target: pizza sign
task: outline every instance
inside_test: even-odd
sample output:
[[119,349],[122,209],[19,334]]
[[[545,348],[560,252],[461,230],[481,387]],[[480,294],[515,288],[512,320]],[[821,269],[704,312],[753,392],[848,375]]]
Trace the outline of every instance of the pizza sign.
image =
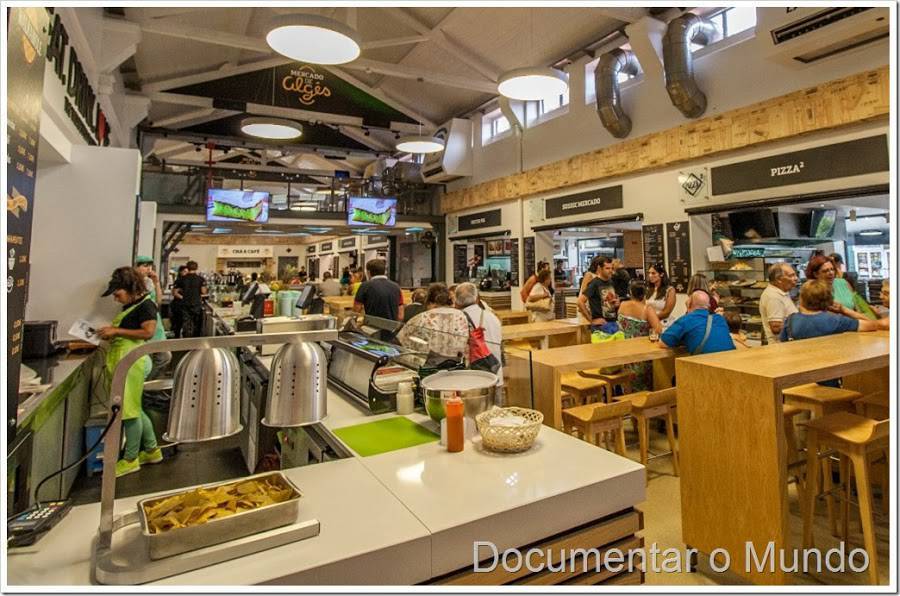
[[295,95],[300,104],[304,106],[313,106],[319,97],[331,97],[332,93],[330,88],[326,85],[325,76],[309,65],[302,65],[296,68],[292,68],[289,73],[282,78],[281,83],[283,90]]

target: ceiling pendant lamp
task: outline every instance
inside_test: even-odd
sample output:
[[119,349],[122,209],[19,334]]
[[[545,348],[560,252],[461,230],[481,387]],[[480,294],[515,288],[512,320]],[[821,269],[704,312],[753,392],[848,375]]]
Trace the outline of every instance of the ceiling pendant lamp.
[[444,141],[438,137],[421,135],[414,135],[400,138],[395,147],[399,151],[416,154],[426,154],[439,152],[444,150]]
[[248,117],[241,120],[241,131],[245,134],[256,137],[268,139],[283,140],[296,138],[302,135],[302,126],[298,123],[294,121],[280,118],[262,117]]
[[568,75],[560,70],[548,67],[527,67],[512,70],[504,74],[498,82],[498,93],[510,99],[528,101],[540,100],[555,97],[566,93],[568,89]]
[[359,37],[356,31],[347,25],[336,20],[316,15],[306,14],[292,14],[280,16],[271,22],[266,38],[268,45],[279,54],[300,62],[327,65],[343,64],[355,60],[360,54],[361,49]]

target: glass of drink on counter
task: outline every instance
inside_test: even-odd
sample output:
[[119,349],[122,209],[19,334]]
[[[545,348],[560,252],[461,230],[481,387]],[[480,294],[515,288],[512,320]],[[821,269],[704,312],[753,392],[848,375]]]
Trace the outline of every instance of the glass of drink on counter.
[[659,338],[659,334],[654,330],[650,330],[649,334],[649,338],[651,342],[658,342]]

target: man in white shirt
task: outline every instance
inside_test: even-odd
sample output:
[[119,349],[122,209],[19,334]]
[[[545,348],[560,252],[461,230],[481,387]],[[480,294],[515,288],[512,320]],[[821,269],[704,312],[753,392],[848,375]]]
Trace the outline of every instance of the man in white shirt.
[[341,292],[341,285],[337,280],[333,278],[330,271],[325,271],[323,274],[323,281],[318,284],[319,293],[324,297],[329,297],[340,296]]
[[768,278],[769,284],[760,296],[760,314],[768,345],[777,342],[785,320],[789,315],[799,311],[790,296],[790,291],[798,284],[798,275],[790,264],[782,262],[771,265],[768,272]]
[[[466,313],[474,325],[484,327],[484,339],[489,349],[498,362],[502,363],[502,338],[501,323],[499,319],[491,310],[481,307],[478,290],[474,284],[466,282],[458,285],[455,291],[455,301],[456,307]],[[503,382],[502,364],[496,373],[502,385]]]

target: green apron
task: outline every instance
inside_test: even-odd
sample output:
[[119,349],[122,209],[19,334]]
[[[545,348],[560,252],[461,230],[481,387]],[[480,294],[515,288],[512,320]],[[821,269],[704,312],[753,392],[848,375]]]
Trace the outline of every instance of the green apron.
[[[143,386],[146,375],[150,372],[152,365],[149,356],[144,356],[133,364],[127,375],[122,404],[123,421],[140,417]],[[133,349],[146,342],[142,340],[120,337],[115,337],[110,342],[106,360],[106,366],[110,380],[116,367],[123,357]],[[112,326],[119,326],[125,316],[145,300],[150,299],[149,295],[142,300],[137,302],[117,315],[112,321]]]

